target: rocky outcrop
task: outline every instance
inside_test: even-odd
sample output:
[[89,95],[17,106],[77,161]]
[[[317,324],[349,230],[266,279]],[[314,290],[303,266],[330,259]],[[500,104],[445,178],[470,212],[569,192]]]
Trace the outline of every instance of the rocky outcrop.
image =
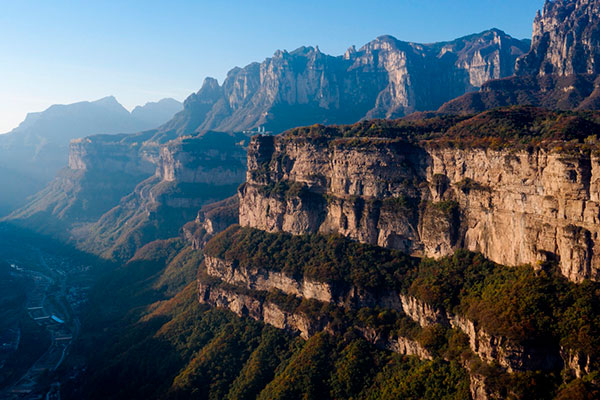
[[321,320],[317,320],[298,313],[294,313],[285,311],[280,307],[275,304],[253,296],[241,294],[218,287],[211,286],[200,281],[198,282],[199,301],[216,307],[220,307],[228,309],[240,316],[246,316],[273,326],[277,328],[295,332],[299,332],[302,338],[307,339],[315,334],[324,330],[328,322],[326,319]]
[[102,171],[114,173],[121,173],[126,172],[130,174],[144,175],[149,176],[154,173],[156,166],[148,159],[140,156],[141,143],[128,143],[118,140],[119,135],[99,135],[95,136],[71,140],[69,147],[69,156],[68,165],[71,170],[79,170]]
[[432,354],[417,341],[403,337],[389,338],[382,335],[372,328],[366,327],[357,327],[356,330],[366,341],[380,348],[385,349],[398,354],[413,355],[425,360],[432,360],[433,358]]
[[596,0],[556,0],[546,2],[542,12],[535,17],[533,28],[532,46],[528,53],[518,59],[516,66],[516,76],[484,83],[479,91],[467,93],[443,105],[438,111],[449,113],[474,113],[498,107],[514,105],[533,105],[562,110],[580,109],[587,110],[600,108],[600,85],[598,78],[600,59],[600,2]]
[[463,317],[454,315],[447,315],[451,326],[464,332],[469,338],[469,343],[471,350],[483,360],[489,363],[495,362],[505,369],[509,372],[532,370],[553,370],[561,367],[562,363],[558,349],[554,349],[550,346],[538,345],[535,344],[525,345],[513,343],[505,338],[498,336],[491,335],[484,330],[478,327],[471,321]]
[[[198,283],[199,302],[217,307],[226,308],[240,316],[246,316],[273,326],[277,328],[293,332],[298,332],[302,338],[307,339],[319,332],[325,331],[331,333],[335,333],[330,325],[330,318],[322,314],[308,316],[302,312],[286,310],[276,303],[266,300],[263,295],[258,294],[262,289],[277,288],[276,281],[272,286],[265,283],[242,288],[243,292],[236,291],[235,286],[228,288],[208,283],[199,278]],[[356,326],[354,330],[368,342],[380,348],[404,355],[413,355],[423,359],[429,360],[433,359],[432,354],[415,340],[400,336],[390,337],[383,335],[372,328]],[[214,275],[214,266],[209,266],[207,262],[207,272]],[[243,284],[245,280],[230,279],[230,281]],[[209,262],[214,264],[214,259]]]
[[81,241],[84,248],[109,258],[126,259],[132,256],[138,248],[151,241],[178,236],[181,226],[195,217],[202,206],[231,196],[243,179],[245,168],[245,150],[242,136],[211,132],[193,137],[182,137],[160,146],[158,166],[154,175],[141,183],[127,196],[122,198],[119,204],[103,215],[99,220],[89,227],[85,239]]
[[600,2],[596,0],[546,0],[542,13],[537,13],[533,27],[532,46],[530,52],[519,60],[517,64],[517,73],[523,75],[542,75],[555,74],[559,75],[588,74],[598,75],[600,56],[600,39],[598,35],[600,28]]
[[505,265],[534,264],[540,261],[559,260],[562,273],[572,281],[579,282],[585,279],[600,280],[599,236],[598,219],[600,204],[597,194],[600,177],[600,160],[596,155],[570,154],[550,149],[541,149],[516,151],[473,148],[463,149],[438,146],[433,143],[411,144],[405,141],[373,138],[358,143],[353,139],[312,139],[304,137],[275,137],[257,136],[249,145],[247,183],[240,190],[240,225],[273,232],[284,231],[294,234],[315,233],[337,233],[358,241],[402,250],[411,254],[437,257],[449,254],[460,247],[482,253],[491,260]]
[[[400,295],[402,303],[402,311],[422,327],[426,327],[438,324],[447,325],[466,334],[469,339],[469,347],[480,359],[488,363],[496,363],[508,372],[532,370],[553,370],[562,367],[561,353],[564,359],[567,354],[564,350],[560,351],[552,346],[534,343],[524,344],[518,344],[501,336],[490,334],[477,324],[465,317],[440,310],[414,297],[406,295]],[[475,387],[485,387],[477,384],[478,379],[472,382]],[[575,363],[579,361],[578,357],[573,357]]]
[[447,323],[447,315],[443,311],[439,310],[424,302],[419,300],[415,297],[401,294],[400,296],[402,307],[402,311],[422,327],[431,326],[437,324],[442,324]]
[[239,199],[237,195],[218,202],[208,204],[204,206],[199,210],[195,220],[187,223],[183,226],[182,231],[183,238],[187,241],[191,243],[193,249],[198,250],[212,237],[218,233],[223,231],[233,224],[237,224],[239,220]]
[[496,398],[500,398],[494,394],[490,389],[486,377],[481,374],[470,372],[469,377],[469,388],[472,400],[487,400]]
[[[232,196],[245,177],[245,135],[210,132],[201,135],[181,137],[165,143],[137,140],[131,135],[103,135],[76,140],[71,143],[70,168],[65,171],[26,207],[10,216],[10,220],[37,230],[43,229],[75,243],[82,249],[110,258],[125,260],[132,256],[138,248],[154,240],[178,236],[181,226],[196,217],[201,206]],[[219,229],[218,223],[224,224],[237,215],[219,220],[216,214],[213,219],[215,224],[211,229]],[[155,135],[153,130],[146,135]]]
[[564,363],[565,369],[571,373],[577,378],[581,378],[586,375],[592,372],[592,367],[593,361],[591,356],[580,351],[575,351],[571,349],[567,349],[563,347],[560,351],[561,356]]
[[288,294],[307,299],[314,299],[323,302],[332,302],[333,298],[331,285],[307,279],[296,280],[280,272],[276,272],[265,269],[261,270],[255,269],[250,270],[210,256],[205,256],[206,272],[210,275],[218,278],[227,283],[241,285],[251,290],[268,291],[276,289]]
[[246,130],[261,126],[277,133],[289,128],[317,123],[350,123],[365,118],[391,118],[405,115],[417,110],[436,109],[445,102],[464,93],[478,89],[485,81],[513,75],[516,58],[529,50],[529,41],[516,40],[498,30],[490,30],[447,42],[424,44],[402,42],[390,36],[382,36],[358,49],[352,47],[342,56],[333,56],[322,53],[318,48],[302,47],[293,51],[279,51],[261,63],[253,63],[243,68],[231,69],[221,87],[214,79],[207,79],[201,89],[186,100],[183,111],[161,130],[183,134],[209,130],[232,131]]
[[[229,284],[241,286],[250,290],[269,291],[276,290],[303,299],[315,300],[326,303],[330,303],[342,307],[349,307],[357,309],[364,307],[373,307],[377,306],[404,312],[404,301],[411,303],[401,295],[393,292],[374,293],[363,289],[347,285],[338,285],[322,282],[305,277],[291,277],[282,272],[270,270],[268,265],[263,268],[248,268],[240,266],[237,261],[228,261],[217,258],[205,253],[205,259],[206,273],[211,276]],[[413,314],[418,316],[418,310]]]
[[183,137],[169,142],[160,148],[160,156],[156,173],[164,182],[199,183],[214,185],[225,185],[238,184],[244,180],[245,174],[245,149],[243,145],[246,138],[239,135],[220,134],[212,132],[199,137]]

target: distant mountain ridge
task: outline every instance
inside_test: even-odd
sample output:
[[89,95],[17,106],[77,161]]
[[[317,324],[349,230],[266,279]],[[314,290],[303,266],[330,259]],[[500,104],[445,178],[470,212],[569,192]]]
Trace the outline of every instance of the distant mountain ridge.
[[[313,47],[301,47],[291,52],[279,50],[270,58],[231,70],[221,86],[214,78],[206,78],[200,90],[186,98],[182,109],[169,121],[157,128],[129,135],[97,135],[72,141],[68,168],[24,207],[9,215],[9,219],[28,227],[57,235],[80,244],[86,249],[110,258],[128,259],[141,245],[169,233],[164,221],[181,222],[181,216],[195,215],[196,208],[209,199],[215,201],[233,194],[237,185],[244,181],[246,136],[238,133],[261,126],[274,133],[301,125],[349,123],[372,118],[395,118],[420,110],[430,110],[457,96],[477,89],[487,80],[514,75],[516,59],[529,49],[529,40],[516,40],[497,28],[451,41],[429,44],[402,42],[390,36],[382,36],[357,49],[353,46],[342,56],[328,55]],[[162,172],[166,164],[172,169],[183,168],[186,172],[169,180]],[[209,180],[211,175],[225,177],[222,183]],[[203,177],[188,182],[182,176]],[[158,222],[163,220],[163,233],[158,228]]]
[[173,99],[166,99],[135,108],[130,114],[112,95],[92,102],[85,101],[67,105],[54,105],[42,112],[30,113],[20,125],[7,134],[0,135],[0,185],[11,188],[11,192],[0,195],[0,215],[23,204],[25,198],[39,190],[54,177],[58,170],[67,164],[69,141],[75,138],[102,133],[106,134],[129,133],[154,128],[168,120],[183,107],[180,103]]
[[279,132],[293,127],[318,123],[352,123],[364,118],[397,118],[416,111],[436,109],[446,101],[479,88],[485,81],[514,75],[516,58],[530,50],[529,40],[517,40],[497,28],[451,41],[429,44],[403,42],[391,36],[381,36],[357,50],[353,45],[343,56],[333,56],[323,53],[316,47],[301,47],[291,52],[278,50],[274,55],[260,63],[254,62],[243,68],[237,67],[229,71],[222,85],[208,77],[199,91],[189,96],[184,103],[184,109],[160,129],[165,132],[174,132],[179,135],[211,130],[224,131],[241,131],[263,126],[272,131]]
[[556,0],[546,2],[542,11],[537,14],[534,21],[531,50],[517,60],[515,72],[516,76],[499,80],[493,80],[484,84],[479,91],[468,93],[443,105],[438,111],[448,113],[477,113],[491,108],[514,105],[534,105],[554,109],[567,110],[571,109],[586,110],[600,108],[600,81],[598,77],[600,70],[600,0]]

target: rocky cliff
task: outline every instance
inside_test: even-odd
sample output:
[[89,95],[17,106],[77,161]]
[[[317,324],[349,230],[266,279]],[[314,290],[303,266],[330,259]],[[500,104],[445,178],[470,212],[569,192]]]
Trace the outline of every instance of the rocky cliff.
[[210,132],[196,137],[182,137],[160,146],[156,170],[154,175],[137,185],[133,192],[122,198],[118,204],[86,229],[82,247],[110,258],[129,259],[137,249],[153,240],[177,236],[182,226],[195,217],[202,206],[231,196],[244,178],[245,170],[245,136]]
[[194,250],[201,249],[208,239],[221,232],[230,226],[238,223],[239,219],[239,199],[236,193],[236,195],[221,201],[204,205],[198,212],[195,219],[185,224],[182,229],[183,238],[190,244]]
[[[308,339],[318,333],[324,331],[335,333],[331,325],[331,320],[326,317],[320,318],[308,315],[301,312],[288,311],[277,304],[263,299],[255,293],[240,293],[233,289],[228,290],[221,287],[215,287],[200,281],[198,285],[199,301],[213,306],[229,309],[241,317],[249,317],[281,329],[297,333],[304,339]],[[433,359],[431,353],[416,341],[402,336],[389,338],[372,328],[366,327],[360,327],[355,331],[370,343],[376,346],[399,354],[416,356],[425,360]]]
[[[533,374],[551,374],[563,370],[563,376],[580,378],[591,374],[597,368],[596,349],[555,337],[552,330],[534,331],[524,335],[518,332],[524,327],[502,333],[496,321],[506,319],[484,303],[490,292],[486,289],[494,280],[481,256],[457,260],[459,266],[472,264],[474,276],[464,270],[459,278],[451,275],[442,279],[464,281],[458,285],[460,293],[480,293],[458,307],[452,285],[428,287],[424,292],[418,288],[422,283],[446,268],[446,264],[428,261],[417,266],[399,252],[353,242],[338,236],[271,234],[249,228],[231,227],[209,241],[204,250],[205,257],[198,274],[199,302],[231,310],[241,317],[248,317],[300,335],[307,339],[323,331],[333,335],[358,335],[380,348],[425,359],[434,359],[460,363],[470,374],[472,398],[476,399],[501,398],[511,391],[509,382]],[[509,325],[534,324],[551,316],[530,301],[533,297],[517,299],[529,305],[527,312],[518,305],[502,310],[508,317]],[[529,297],[541,287],[534,281],[542,278],[533,276],[526,286]],[[503,275],[503,280],[509,279],[511,268],[495,266]],[[520,323],[518,315],[532,312],[539,321],[534,323],[527,314]],[[560,294],[553,291],[550,296],[569,298],[566,286]],[[546,298],[540,306],[546,311],[552,300]],[[443,305],[430,292],[439,292]],[[422,267],[424,263],[431,263],[431,272]],[[557,308],[571,305],[570,300]],[[560,318],[567,314],[559,311]]]
[[[209,132],[202,135],[181,137],[163,144],[152,140],[140,141],[129,135],[103,135],[72,141],[69,167],[51,185],[37,195],[28,206],[12,214],[9,219],[15,223],[56,235],[76,243],[83,249],[111,258],[128,259],[138,248],[155,239],[177,236],[181,226],[195,217],[202,206],[231,196],[245,177],[245,135]],[[155,135],[155,131],[148,131],[145,136]]]
[[560,0],[550,1],[546,0],[542,11],[536,15],[533,26],[532,46],[530,52],[519,60],[517,66],[517,73],[521,75],[544,75],[553,74],[560,75],[589,74],[596,75],[600,70],[598,64],[600,60],[600,38],[598,34],[600,27],[600,2],[596,0]]
[[55,177],[56,173],[66,165],[69,153],[69,140],[93,134],[117,134],[153,128],[163,124],[182,108],[182,104],[172,99],[164,99],[157,103],[150,103],[136,108],[131,114],[113,97],[107,97],[93,102],[82,102],[66,105],[54,105],[42,112],[28,114],[26,119],[16,128],[10,132],[0,136],[0,184],[12,190],[0,192],[0,216],[4,216],[9,211],[26,204],[25,198],[40,190]]
[[[562,273],[573,281],[600,280],[600,262],[598,254],[598,214],[600,207],[596,186],[600,176],[600,159],[593,153],[562,151],[560,143],[538,148],[508,148],[502,149],[441,145],[438,140],[410,141],[403,138],[343,138],[341,134],[311,139],[310,135],[256,136],[249,145],[247,183],[240,190],[240,224],[272,232],[283,231],[295,234],[312,233],[338,233],[358,241],[401,250],[417,256],[441,257],[461,247],[480,252],[492,260],[507,265],[559,260]],[[458,124],[463,128],[472,124],[473,136],[477,134],[479,116]],[[366,125],[359,136],[370,134]]]
[[97,135],[90,137],[75,139],[70,142],[69,149],[68,167],[72,170],[93,170],[104,171],[114,173],[127,172],[132,174],[145,175],[150,175],[154,173],[155,167],[151,160],[140,156],[141,143],[137,142],[129,143],[121,139],[126,139],[129,135]]
[[468,93],[453,100],[441,107],[439,111],[452,113],[461,112],[465,113],[478,112],[497,107],[523,104],[541,106],[554,109],[598,109],[600,105],[600,95],[598,78],[600,55],[599,37],[600,25],[600,3],[596,0],[558,0],[546,2],[542,12],[538,12],[533,25],[533,32],[531,49],[516,61],[516,76],[484,83],[479,91]]
[[[306,278],[294,278],[280,272],[272,271],[269,267],[248,269],[237,265],[236,261],[226,261],[207,254],[205,258],[205,274],[234,287],[238,286],[251,291],[278,291],[301,299],[314,300],[356,310],[366,307],[388,309],[402,313],[424,328],[440,324],[451,327],[467,335],[471,351],[484,361],[490,363],[496,363],[509,372],[532,370],[553,370],[563,365],[559,348],[533,344],[523,345],[500,336],[491,335],[475,323],[467,318],[440,310],[412,296],[391,290],[381,291],[366,291],[360,288],[344,285],[335,285]],[[307,338],[327,327],[322,321],[311,321],[311,317],[305,316],[302,326],[284,327],[282,322],[274,322],[260,314],[250,313],[254,318],[278,327],[302,332],[303,337]],[[239,314],[245,314],[240,310],[243,304],[256,304],[247,309],[260,310],[259,301],[248,292],[245,296],[225,303],[216,300],[223,297],[227,290],[220,289],[218,296],[209,301],[214,305],[227,307]],[[567,354],[563,351],[565,359],[564,363],[581,375],[581,368],[577,367],[579,360],[576,354]],[[201,298],[210,299],[208,286],[201,284]],[[432,358],[427,351],[423,349],[424,358]],[[229,292],[232,299],[237,297]]]
[[358,49],[352,47],[342,56],[333,56],[322,53],[318,48],[302,47],[291,52],[279,51],[262,62],[231,70],[221,87],[214,79],[207,79],[201,89],[186,100],[183,111],[161,129],[182,134],[207,130],[235,131],[264,126],[269,130],[279,132],[292,127],[317,123],[351,123],[364,118],[391,118],[405,115],[414,111],[435,109],[452,98],[477,89],[486,81],[513,75],[515,60],[529,49],[529,41],[516,40],[496,29],[447,42],[424,44],[402,42],[390,36],[382,36]]

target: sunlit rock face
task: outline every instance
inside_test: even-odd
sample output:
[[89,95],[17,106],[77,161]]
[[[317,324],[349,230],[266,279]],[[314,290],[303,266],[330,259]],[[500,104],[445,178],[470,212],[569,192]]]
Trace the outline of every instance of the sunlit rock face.
[[598,74],[600,70],[600,35],[600,1],[594,0],[559,0],[555,1],[546,1],[542,13],[538,12],[534,21],[531,51],[518,62],[517,69],[519,75],[542,75],[555,74],[563,76],[577,74]]
[[337,233],[358,241],[402,250],[414,255],[437,257],[452,254],[458,247],[480,252],[492,260],[505,265],[534,264],[548,260],[558,260],[563,274],[571,280],[600,279],[599,232],[600,198],[600,159],[593,155],[569,155],[547,150],[521,151],[447,148],[372,140],[368,146],[351,146],[343,139],[313,141],[307,138],[288,138],[284,137],[254,137],[249,147],[247,182],[240,190],[240,224],[271,232],[308,233]]
[[570,110],[576,109],[595,110],[600,109],[600,79],[597,75],[600,71],[600,0],[558,0],[546,2],[542,11],[536,15],[533,25],[533,32],[531,49],[516,61],[516,76],[485,82],[478,91],[467,93],[450,101],[442,106],[439,111],[447,113],[474,113],[499,107],[515,105],[535,105],[551,109]]
[[426,44],[402,42],[390,36],[381,36],[359,49],[352,47],[342,56],[333,56],[322,53],[318,48],[302,47],[291,52],[279,51],[261,63],[253,63],[243,68],[231,69],[221,87],[214,79],[207,79],[199,92],[192,95],[185,101],[184,108],[164,129],[175,129],[180,134],[206,130],[235,131],[264,126],[269,130],[279,132],[292,127],[320,123],[350,123],[365,118],[391,118],[405,115],[414,111],[436,109],[448,100],[479,88],[485,81],[514,75],[516,58],[529,51],[529,41],[517,40],[498,30],[491,30],[447,42]]

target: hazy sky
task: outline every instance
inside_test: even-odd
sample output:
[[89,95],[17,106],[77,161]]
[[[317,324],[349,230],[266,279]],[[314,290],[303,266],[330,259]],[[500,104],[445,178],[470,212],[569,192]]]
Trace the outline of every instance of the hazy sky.
[[127,108],[168,96],[181,100],[200,87],[205,76],[213,76],[221,82],[229,69],[264,59],[278,49],[292,50],[302,45],[318,45],[323,52],[340,55],[352,44],[358,47],[382,34],[390,34],[402,40],[425,42],[448,40],[495,27],[519,38],[530,38],[534,14],[543,4],[543,0],[341,0],[249,1],[237,0],[205,1],[201,0],[137,1],[130,0],[68,1],[0,0],[0,133],[13,129],[30,111],[41,111],[53,104],[62,104],[114,95]]

